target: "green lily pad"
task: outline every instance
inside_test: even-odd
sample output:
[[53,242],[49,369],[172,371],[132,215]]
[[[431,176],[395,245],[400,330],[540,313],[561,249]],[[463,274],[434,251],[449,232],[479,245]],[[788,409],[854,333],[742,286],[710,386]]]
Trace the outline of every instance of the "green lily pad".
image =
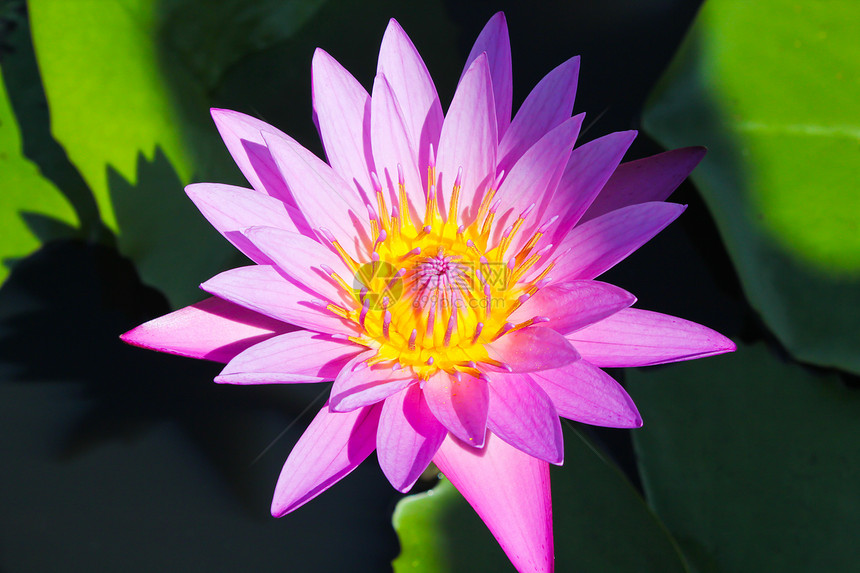
[[739,348],[735,354],[661,368],[630,371],[627,376],[628,388],[645,418],[645,426],[633,434],[646,494],[652,506],[678,540],[697,572],[854,570],[860,559],[856,536],[860,523],[860,497],[856,496],[860,473],[860,393],[844,386],[835,374],[822,375],[780,359],[762,344]]
[[23,155],[21,135],[8,98],[3,77],[0,72],[0,190],[0,226],[3,230],[3,236],[0,242],[0,285],[9,274],[9,266],[16,259],[26,256],[39,247],[46,240],[74,235],[78,221],[73,209],[54,185],[40,174],[37,167]]
[[692,176],[713,213],[751,304],[792,354],[803,361],[860,372],[860,259],[860,161],[860,51],[856,47],[856,31],[860,25],[860,4],[851,1],[749,2],[734,0],[709,0],[648,104],[644,115],[645,128],[665,146],[707,145],[710,153]]
[[[578,432],[565,428],[565,467],[552,469],[556,570],[562,571],[603,572],[681,572],[687,569],[674,541],[617,467],[603,458]],[[395,573],[492,573],[514,570],[487,528],[449,481],[443,479],[433,490],[403,499],[396,508],[393,519],[401,544],[401,555],[393,562]]]
[[105,224],[117,234],[119,251],[135,260],[144,281],[162,290],[176,307],[200,298],[196,285],[225,267],[235,253],[217,233],[202,229],[207,226],[181,191],[193,178],[236,181],[237,170],[232,166],[208,114],[210,89],[226,68],[244,56],[291,35],[310,17],[323,0],[257,3],[227,2],[214,5],[176,0],[168,2],[138,0],[59,2],[35,0],[28,3],[34,45],[50,110],[52,135],[63,147],[92,193]]

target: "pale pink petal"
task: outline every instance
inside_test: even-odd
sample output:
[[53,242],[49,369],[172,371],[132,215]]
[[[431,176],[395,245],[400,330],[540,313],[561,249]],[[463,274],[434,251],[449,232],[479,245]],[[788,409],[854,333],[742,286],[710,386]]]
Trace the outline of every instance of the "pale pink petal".
[[555,252],[562,254],[553,270],[554,277],[559,281],[595,278],[625,258],[649,240],[679,216],[687,206],[669,203],[650,202],[630,206],[611,212],[577,226],[568,233]]
[[445,427],[436,420],[429,408],[417,384],[386,399],[383,405],[377,437],[377,456],[381,469],[391,483],[398,491],[407,492],[413,485],[427,467],[447,434]]
[[507,221],[514,219],[527,209],[531,210],[523,226],[510,245],[508,253],[515,254],[530,240],[536,230],[550,217],[562,211],[551,207],[551,203],[581,127],[584,113],[563,122],[544,136],[527,151],[513,166],[499,187],[497,196],[501,199],[505,210],[510,218],[503,222],[502,213],[497,224],[497,242],[500,238]]
[[585,221],[626,206],[646,202],[666,200],[671,194],[692,171],[702,159],[707,151],[704,147],[688,147],[669,151],[641,159],[621,164],[615,171],[600,193],[580,220]]
[[552,196],[555,189],[551,182],[557,184],[564,168],[567,164],[584,118],[583,113],[562,122],[547,133],[524,153],[508,172],[499,188],[497,196],[505,199],[507,205],[511,205],[516,209],[523,209],[533,203],[540,204],[541,200],[548,200],[548,196]]
[[209,293],[261,314],[311,330],[327,333],[344,333],[351,334],[355,332],[354,325],[333,314],[325,308],[325,303],[319,300],[318,296],[290,281],[273,267],[265,265],[253,265],[224,271],[202,284],[201,288]]
[[495,173],[497,143],[497,124],[492,82],[486,54],[482,54],[473,62],[460,81],[442,128],[437,159],[437,190],[444,213],[448,213],[453,187],[460,169],[464,169],[459,203],[460,222],[467,223],[474,217],[477,207],[487,188],[492,184]]
[[489,379],[490,402],[488,416],[488,428],[492,433],[523,452],[540,459],[555,464],[561,464],[564,456],[562,432],[560,421],[553,403],[548,395],[532,381],[528,374],[513,374],[491,373]]
[[303,505],[345,477],[372,453],[375,447],[375,439],[381,408],[372,406],[348,413],[331,413],[326,405],[319,412],[293,448],[283,467],[275,489],[271,512],[274,517],[281,517]]
[[229,152],[245,177],[255,190],[293,204],[292,196],[272,157],[262,136],[262,132],[273,133],[288,139],[288,136],[276,128],[262,121],[242,113],[230,110],[213,108],[210,113]]
[[227,362],[242,351],[279,334],[295,330],[294,326],[242,307],[215,296],[149,321],[125,333],[120,337],[124,342],[140,347],[187,357],[206,359],[218,362]]
[[291,139],[264,133],[264,138],[298,206],[314,230],[326,229],[333,233],[347,252],[354,256],[360,249],[364,249],[370,243],[363,223],[367,217],[367,197],[360,197],[358,191],[342,179],[325,163]]
[[559,182],[550,211],[563,214],[555,228],[563,233],[575,225],[598,195],[613,173],[636,136],[636,130],[612,133],[589,142],[574,150]]
[[642,426],[642,420],[633,401],[624,389],[610,376],[585,360],[580,360],[557,369],[536,372],[529,375],[550,397],[559,415],[580,422],[593,425],[618,428],[636,428]]
[[567,119],[571,117],[576,92],[580,61],[578,55],[561,64],[544,77],[531,92],[517,112],[509,128],[499,143],[498,169],[507,171],[529,148],[548,132]]
[[315,119],[329,163],[334,170],[345,181],[368,193],[372,191],[370,173],[375,169],[369,136],[371,111],[369,94],[353,76],[325,51],[318,48],[314,54],[312,62],[312,88]]
[[301,213],[294,207],[272,197],[246,189],[218,183],[199,183],[188,185],[185,191],[211,225],[243,253],[256,263],[263,264],[270,264],[271,260],[249,241],[241,232],[246,228],[259,225],[275,227],[296,233],[309,234],[309,229],[300,230],[295,221],[302,223]]
[[271,227],[253,227],[245,230],[246,237],[284,273],[311,291],[335,303],[354,302],[353,297],[331,279],[326,267],[348,282],[352,281],[352,273],[340,257],[318,242],[302,235]]
[[539,327],[527,327],[507,334],[485,346],[491,357],[503,363],[510,372],[529,372],[559,367],[579,359],[579,355],[576,349],[560,334],[549,328]]
[[301,330],[273,337],[251,347],[234,357],[214,380],[219,383],[242,384],[258,384],[333,381],[342,368],[364,348],[345,340],[310,331]]
[[384,74],[377,74],[373,87],[371,125],[371,137],[378,176],[383,186],[395,192],[388,197],[398,197],[399,173],[403,173],[406,192],[412,207],[411,211],[422,221],[425,213],[426,199],[423,180],[420,174],[416,150],[410,138],[399,103]]
[[334,412],[346,412],[376,403],[402,390],[413,383],[414,376],[409,368],[402,368],[395,370],[388,366],[374,365],[369,367],[365,362],[374,355],[376,351],[366,351],[356,356],[343,367],[335,379],[331,390],[330,409]]
[[620,367],[643,366],[694,359],[734,351],[736,345],[724,336],[702,325],[672,316],[644,310],[630,308],[621,311],[567,337],[588,361],[599,367]]
[[480,447],[484,444],[488,407],[488,390],[486,380],[463,374],[452,376],[440,370],[423,384],[423,392],[428,405],[435,418],[453,434],[473,447]]
[[518,571],[533,573],[552,573],[554,556],[549,468],[547,463],[522,452],[490,433],[483,448],[477,449],[464,444],[449,436],[444,442],[434,458],[436,465],[472,506],[491,532]]
[[540,325],[548,327],[563,335],[571,333],[603,319],[635,303],[636,299],[634,295],[618,287],[604,282],[589,280],[582,280],[553,284],[542,288],[509,316],[509,320],[515,324],[538,316],[549,318]]
[[[385,75],[402,110],[404,119],[410,135],[412,147],[418,155],[418,165],[421,173],[427,173],[431,145],[438,149],[439,139],[443,123],[443,113],[434,83],[420,55],[406,34],[397,22],[391,19],[385,32],[380,50],[377,72]],[[423,179],[421,189],[426,190]]]
[[493,86],[497,119],[497,136],[501,139],[511,123],[512,99],[512,68],[510,43],[508,29],[505,17],[502,12],[497,12],[487,23],[479,35],[468,57],[464,68],[463,75],[475,59],[483,53],[487,54]]

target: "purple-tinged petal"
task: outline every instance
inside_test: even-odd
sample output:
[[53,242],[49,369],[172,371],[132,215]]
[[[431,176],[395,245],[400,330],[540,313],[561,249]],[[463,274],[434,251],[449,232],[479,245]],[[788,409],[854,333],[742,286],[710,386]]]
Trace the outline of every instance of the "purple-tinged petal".
[[314,229],[324,228],[331,231],[348,253],[354,256],[362,245],[366,246],[369,242],[363,222],[367,216],[366,206],[368,199],[360,196],[357,190],[342,179],[328,165],[291,139],[265,133],[263,136],[297,204],[304,216]]
[[272,197],[246,189],[217,183],[199,183],[186,186],[185,191],[211,225],[243,253],[258,264],[270,264],[271,260],[256,247],[242,234],[242,230],[254,226],[268,226],[280,228],[295,233],[309,234],[309,229],[300,230],[296,222],[302,223],[301,213],[294,207]]
[[729,339],[713,330],[699,324],[672,316],[644,310],[628,308],[567,337],[588,361],[599,367],[622,367],[643,366],[688,360],[735,351],[735,344]]
[[252,265],[225,271],[203,283],[200,287],[209,293],[261,314],[311,330],[332,334],[337,333],[355,333],[355,325],[329,312],[317,296],[293,283],[271,266],[259,265]]
[[312,62],[312,89],[315,118],[329,163],[336,173],[349,184],[355,185],[369,194],[372,190],[370,173],[375,169],[370,140],[370,96],[357,80],[333,58],[319,47],[314,54]]
[[577,55],[561,64],[544,77],[531,92],[517,112],[509,128],[499,143],[498,170],[508,171],[515,162],[535,143],[548,132],[567,119],[571,117],[576,92],[580,61]]
[[463,444],[450,436],[445,440],[434,458],[435,464],[472,506],[487,526],[517,570],[522,572],[552,573],[554,555],[549,467],[547,463],[522,452],[490,433],[483,448],[477,449]]
[[331,413],[326,404],[319,412],[293,448],[282,469],[275,489],[271,512],[274,517],[281,517],[303,505],[345,477],[373,452],[380,411],[380,407],[369,407],[347,413]]
[[391,483],[398,491],[407,492],[414,484],[427,467],[438,450],[447,433],[445,427],[436,420],[429,408],[417,384],[386,399],[383,405],[377,436],[377,456],[381,469]]
[[348,341],[309,331],[301,330],[273,337],[251,347],[234,357],[214,380],[218,383],[241,384],[260,384],[310,382],[318,382],[334,380],[343,367],[360,352],[364,349]]
[[671,194],[692,171],[702,159],[707,151],[704,147],[687,147],[664,152],[656,155],[621,164],[615,171],[600,193],[581,219],[583,222],[614,210],[640,203],[666,200]]
[[529,372],[559,367],[579,359],[580,355],[574,347],[559,333],[549,328],[539,327],[527,327],[504,335],[491,343],[486,345],[491,357],[501,362],[512,372]]
[[563,214],[555,228],[563,233],[575,225],[593,202],[609,179],[637,135],[636,130],[612,133],[589,142],[574,150],[562,175],[549,211]]
[[467,59],[462,76],[475,59],[483,53],[487,54],[493,86],[497,119],[497,129],[498,137],[502,138],[511,123],[512,99],[512,67],[510,43],[508,29],[505,17],[501,11],[492,16],[480,33]]
[[413,382],[414,376],[409,368],[402,368],[395,370],[390,367],[377,364],[368,367],[366,361],[375,355],[375,351],[368,350],[356,356],[343,367],[335,379],[331,390],[330,409],[334,412],[347,412],[379,402],[409,386]]
[[468,224],[474,216],[483,194],[493,182],[497,154],[497,124],[492,82],[486,54],[481,54],[466,71],[458,86],[442,128],[436,164],[437,190],[444,213],[448,213],[453,187],[460,169],[464,169],[458,209],[460,223]]
[[225,363],[246,349],[279,334],[295,330],[296,327],[216,297],[212,297],[149,321],[125,333],[120,337],[124,342],[140,347],[187,357],[204,359]]
[[486,380],[460,373],[455,377],[440,370],[423,384],[424,396],[431,411],[437,420],[450,432],[472,447],[480,447],[484,444],[488,407],[489,393]]
[[278,129],[260,120],[236,111],[214,108],[209,111],[228,150],[243,174],[254,189],[294,205],[291,194],[272,157],[262,136],[262,132],[273,133],[285,138],[289,137]]
[[489,379],[490,402],[488,416],[488,429],[495,435],[525,453],[553,464],[561,464],[564,456],[562,432],[560,421],[553,403],[548,395],[532,381],[528,374],[513,374],[491,373]]
[[542,388],[551,399],[559,415],[583,423],[600,426],[618,428],[636,428],[642,426],[642,420],[633,401],[624,389],[610,376],[585,360],[581,360],[557,369],[531,373],[531,379]]
[[340,257],[315,240],[295,233],[271,227],[253,227],[245,230],[246,237],[284,273],[306,288],[333,302],[354,302],[353,298],[334,282],[323,268],[328,267],[346,281],[351,281],[352,274]]
[[[544,136],[527,151],[513,166],[499,187],[497,196],[502,199],[504,209],[513,209],[508,213],[513,219],[533,204],[531,214],[511,244],[507,253],[515,254],[529,241],[539,226],[548,218],[562,211],[551,208],[551,202],[580,130],[584,114],[580,114],[563,122]],[[498,241],[505,226],[501,218],[496,228]]]
[[[418,154],[418,165],[421,173],[426,173],[429,162],[430,146],[438,147],[443,121],[443,113],[434,83],[420,55],[406,34],[397,22],[391,19],[385,32],[380,50],[377,72],[385,75],[401,108],[414,151]],[[426,190],[423,181],[419,190]]]
[[426,199],[424,186],[417,161],[417,153],[409,135],[399,103],[385,75],[380,73],[376,76],[373,87],[371,126],[371,137],[378,175],[384,187],[394,190],[392,197],[398,197],[399,173],[403,173],[406,193],[410,200],[413,212],[422,221],[425,213]]
[[553,284],[542,288],[509,316],[509,320],[515,324],[539,316],[549,318],[541,326],[550,328],[563,335],[569,334],[607,317],[634,304],[636,300],[634,295],[618,287],[604,282],[589,280],[581,280]]
[[685,210],[686,206],[670,203],[650,202],[630,206],[611,212],[577,226],[569,232],[556,249],[555,253],[567,253],[558,260],[553,272],[557,281],[567,281],[580,279],[593,279],[612,267],[636,250],[676,219]]

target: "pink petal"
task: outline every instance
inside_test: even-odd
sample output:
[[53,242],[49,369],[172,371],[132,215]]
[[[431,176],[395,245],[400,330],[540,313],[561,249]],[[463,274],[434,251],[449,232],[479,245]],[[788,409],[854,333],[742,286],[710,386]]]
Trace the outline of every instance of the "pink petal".
[[539,316],[548,317],[550,321],[540,324],[564,335],[576,331],[613,314],[634,304],[637,299],[630,293],[612,284],[589,280],[558,283],[542,288],[509,316],[509,320],[515,324]]
[[411,369],[405,368],[394,370],[389,366],[378,365],[368,366],[366,361],[374,355],[376,351],[366,351],[356,356],[343,367],[335,379],[331,390],[330,409],[334,412],[348,412],[381,401],[412,384],[413,380]]
[[512,99],[512,74],[511,51],[508,29],[504,13],[498,11],[487,23],[479,35],[468,57],[464,68],[463,75],[476,58],[483,53],[487,54],[488,61],[492,80],[497,118],[497,135],[501,139],[511,123]]
[[255,190],[272,196],[288,203],[292,203],[292,196],[273,159],[262,136],[262,132],[273,133],[283,137],[289,137],[276,128],[260,120],[236,111],[213,108],[210,113],[229,152],[245,177]]
[[560,334],[549,328],[539,327],[527,327],[507,334],[486,346],[490,356],[502,362],[513,372],[529,372],[559,367],[579,359],[579,355],[576,349]]
[[[294,207],[272,197],[246,189],[217,183],[199,183],[188,185],[185,191],[207,220],[226,238],[248,257],[259,264],[270,264],[271,260],[248,240],[241,231],[249,227],[261,225],[281,228],[296,233],[301,233],[294,220],[302,222],[301,213]],[[303,234],[308,232],[306,228]]]
[[447,434],[445,427],[438,422],[430,410],[417,384],[386,399],[383,405],[377,437],[377,456],[381,469],[391,483],[398,491],[408,492],[429,464]]
[[547,133],[571,116],[576,92],[579,69],[579,57],[577,56],[561,64],[544,77],[526,98],[499,144],[498,169],[507,171],[531,146]]
[[369,194],[372,190],[370,173],[375,169],[370,140],[370,96],[357,80],[333,58],[319,47],[314,54],[312,62],[312,84],[315,118],[329,163],[345,182],[355,185]]
[[[515,218],[526,209],[534,205],[532,213],[512,242],[508,252],[512,255],[517,253],[531,238],[538,227],[544,223],[544,219],[580,129],[584,113],[563,122],[544,136],[523,155],[513,166],[500,185],[497,196],[503,199],[505,208],[511,207],[510,218]],[[506,225],[500,218],[496,228],[498,232],[497,241],[501,238],[501,233]],[[557,210],[549,210],[549,216],[562,211]]]
[[490,433],[483,448],[477,450],[450,437],[444,441],[433,461],[472,506],[487,526],[517,570],[523,572],[552,573],[554,556],[549,468],[547,463],[522,452]]
[[666,200],[671,194],[692,171],[705,155],[706,151],[705,147],[688,147],[669,151],[645,158],[621,164],[615,171],[600,193],[581,219],[585,221],[626,206],[646,202]]
[[560,257],[553,272],[557,280],[564,281],[595,278],[631,254],[674,220],[685,210],[686,206],[668,203],[651,202],[626,207],[603,215],[573,228],[561,242],[555,253],[568,253]]
[[347,341],[309,331],[301,330],[277,336],[255,345],[235,356],[214,380],[219,383],[242,384],[259,384],[305,382],[318,382],[334,380],[343,367],[364,348]]
[[264,138],[298,206],[307,220],[316,231],[322,228],[330,230],[341,243],[345,250],[354,256],[361,245],[361,237],[367,245],[368,241],[363,222],[367,219],[366,197],[362,198],[355,189],[342,180],[330,167],[310,152],[291,139],[264,133]]
[[352,302],[354,299],[332,280],[324,269],[327,266],[347,282],[352,281],[352,273],[340,257],[313,239],[291,232],[271,227],[253,227],[245,230],[246,237],[284,273],[309,290],[335,303]]
[[495,176],[497,131],[497,124],[492,82],[486,54],[481,54],[466,71],[458,86],[442,128],[437,159],[437,188],[444,213],[450,208],[450,201],[453,188],[459,169],[464,169],[458,211],[463,224],[472,220],[465,215],[474,216],[481,198]]
[[121,335],[122,341],[136,346],[173,354],[225,363],[244,350],[276,335],[294,330],[293,326],[216,297],[212,297],[147,322]]
[[613,173],[636,136],[636,130],[612,133],[589,142],[574,150],[558,185],[550,212],[564,213],[556,227],[559,231],[564,232],[575,225],[598,195]]
[[699,324],[672,316],[644,310],[630,308],[621,311],[567,337],[588,361],[599,367],[617,367],[642,366],[687,360],[731,352],[736,348],[733,342],[719,333]]
[[394,190],[397,198],[399,172],[403,172],[406,191],[412,206],[412,210],[422,221],[425,213],[426,199],[424,186],[417,161],[417,153],[409,135],[399,103],[384,74],[378,74],[374,82],[373,90],[371,124],[371,136],[378,175],[384,187]]
[[374,449],[380,411],[379,407],[369,407],[347,413],[331,413],[326,405],[319,412],[296,444],[285,462],[275,489],[271,512],[274,517],[281,517],[303,505],[332,486],[358,466]]
[[223,272],[202,284],[201,288],[209,293],[261,314],[311,330],[327,333],[355,333],[353,324],[329,312],[315,294],[303,289],[280,274],[273,266],[253,265],[233,269]]
[[428,405],[435,418],[453,434],[472,447],[480,447],[484,444],[488,407],[488,390],[486,380],[461,373],[456,377],[440,371],[425,382],[422,390]]
[[561,464],[564,456],[562,430],[558,415],[549,396],[525,374],[512,374],[490,373],[489,379],[490,402],[488,416],[488,428],[492,433],[523,452],[540,459],[555,464]]
[[642,421],[634,402],[623,388],[610,376],[585,360],[580,360],[557,369],[536,372],[529,375],[550,397],[559,415],[576,421],[594,425],[618,428],[632,428],[641,427]]
[[[430,145],[438,149],[439,139],[443,123],[443,113],[434,83],[420,55],[406,34],[397,22],[391,19],[385,32],[380,50],[377,72],[385,75],[400,106],[413,149],[418,153],[418,164],[421,174],[427,173]],[[425,190],[423,179],[419,190]]]

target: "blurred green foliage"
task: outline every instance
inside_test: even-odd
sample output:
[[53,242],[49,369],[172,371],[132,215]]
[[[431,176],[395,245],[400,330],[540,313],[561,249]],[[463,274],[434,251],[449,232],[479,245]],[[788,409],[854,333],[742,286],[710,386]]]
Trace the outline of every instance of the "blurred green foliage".
[[682,47],[645,109],[645,128],[666,146],[707,145],[709,154],[692,176],[710,207],[751,304],[790,352],[800,360],[860,373],[860,182],[860,51],[856,38],[860,23],[860,4],[849,0],[824,0],[786,3],[781,1],[710,0],[706,3]]

